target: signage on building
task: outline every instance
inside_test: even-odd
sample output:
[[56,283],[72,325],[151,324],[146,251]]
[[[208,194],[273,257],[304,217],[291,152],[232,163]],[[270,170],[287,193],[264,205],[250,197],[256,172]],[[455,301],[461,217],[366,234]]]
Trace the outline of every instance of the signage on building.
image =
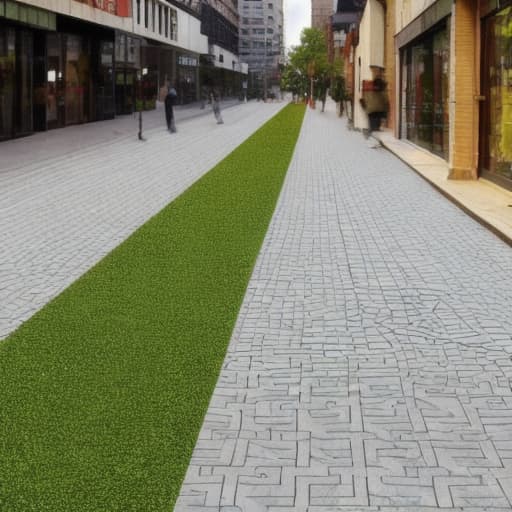
[[130,4],[130,0],[74,0],[95,8],[109,13],[117,16],[126,17],[130,16],[129,11]]
[[178,64],[182,66],[185,66],[196,67],[198,63],[196,58],[194,57],[187,56],[183,55],[179,55],[178,58]]

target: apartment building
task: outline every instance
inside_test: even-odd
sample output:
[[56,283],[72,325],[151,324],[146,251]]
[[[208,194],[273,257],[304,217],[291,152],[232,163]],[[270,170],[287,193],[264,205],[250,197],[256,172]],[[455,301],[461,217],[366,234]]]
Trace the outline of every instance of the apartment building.
[[240,24],[240,41],[239,46],[240,58],[248,63],[249,79],[249,94],[266,98],[270,91],[276,92],[279,88],[280,74],[280,64],[284,63],[284,43],[283,0],[239,0]]

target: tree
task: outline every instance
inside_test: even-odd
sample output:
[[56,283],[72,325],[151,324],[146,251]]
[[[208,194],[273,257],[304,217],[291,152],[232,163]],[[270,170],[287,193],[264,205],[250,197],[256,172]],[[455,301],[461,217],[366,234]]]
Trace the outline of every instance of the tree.
[[298,89],[297,94],[303,94],[308,92],[308,79],[309,81],[309,95],[312,100],[315,96],[314,85],[318,85],[323,84],[326,78],[330,76],[330,67],[327,55],[327,46],[324,33],[320,30],[315,28],[306,28],[302,30],[301,39],[301,44],[292,48],[288,55],[289,61],[285,68],[284,75],[288,80],[283,81],[283,88],[290,91],[295,94],[291,87],[292,83]]

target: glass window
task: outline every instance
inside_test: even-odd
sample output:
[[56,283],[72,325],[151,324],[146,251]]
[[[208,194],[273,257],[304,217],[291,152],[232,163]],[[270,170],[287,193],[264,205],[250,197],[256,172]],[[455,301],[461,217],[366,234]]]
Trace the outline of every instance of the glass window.
[[0,139],[9,138],[12,136],[13,126],[13,111],[12,107],[14,99],[14,83],[15,61],[15,34],[13,29],[0,27]]
[[116,62],[125,62],[126,60],[126,36],[123,34],[117,34],[116,36],[115,49],[115,58]]
[[162,33],[162,5],[159,4],[158,9],[158,31],[161,36]]
[[512,6],[504,9],[485,21],[484,36],[483,90],[486,100],[483,106],[483,137],[482,166],[494,176],[507,180],[512,187]]
[[170,13],[170,38],[174,40],[177,40],[177,11],[171,8]]
[[149,28],[149,0],[144,0],[144,25],[146,29]]
[[151,28],[154,33],[155,31],[155,26],[156,8],[156,2],[157,1],[153,0],[151,2],[151,15],[152,23]]
[[33,59],[33,36],[31,32],[25,31],[18,31],[18,52],[16,65],[17,75],[18,104],[16,110],[17,123],[16,124],[16,130],[17,134],[26,134],[32,132],[33,115],[32,108],[32,98],[33,94],[32,81]]
[[403,66],[402,79],[402,124],[401,128],[402,136],[416,144],[429,150],[447,159],[448,155],[449,120],[448,113],[449,81],[449,30],[446,25],[442,29],[433,33],[414,43],[402,51],[402,62]]
[[65,83],[65,120],[66,124],[73,124],[87,121],[87,111],[86,109],[88,96],[89,74],[89,53],[81,37],[73,35],[67,35],[66,54]]
[[47,35],[47,95],[46,118],[47,123],[50,128],[63,125],[64,91],[63,62],[62,42],[60,34],[51,33]]

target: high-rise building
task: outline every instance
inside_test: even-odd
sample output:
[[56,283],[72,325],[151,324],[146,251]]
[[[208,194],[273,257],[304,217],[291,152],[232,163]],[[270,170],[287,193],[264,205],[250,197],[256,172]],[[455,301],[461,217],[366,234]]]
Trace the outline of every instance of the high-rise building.
[[334,12],[336,7],[336,0],[311,0],[311,20],[312,20],[311,24],[312,28],[316,28],[322,30],[326,30],[326,28],[329,24],[330,18]]
[[203,86],[203,99],[208,89],[214,88],[223,96],[241,95],[242,79],[245,80],[246,67],[239,58],[239,23],[238,0],[200,0],[201,12],[201,33],[208,37],[208,53],[201,58],[201,82]]
[[248,63],[249,71],[249,94],[264,97],[268,96],[279,88],[280,72],[280,64],[284,63],[283,24],[283,0],[239,0],[240,32],[239,51],[241,60]]

